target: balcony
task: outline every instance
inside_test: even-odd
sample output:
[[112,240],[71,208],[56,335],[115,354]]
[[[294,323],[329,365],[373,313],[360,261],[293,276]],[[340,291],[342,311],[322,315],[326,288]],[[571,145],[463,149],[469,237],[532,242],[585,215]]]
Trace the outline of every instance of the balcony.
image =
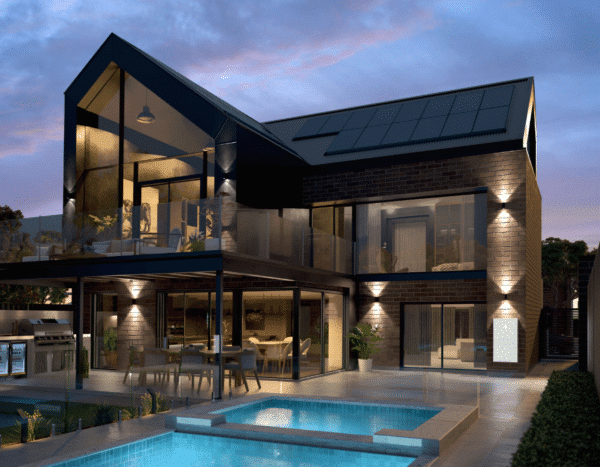
[[221,197],[205,200],[184,200],[179,202],[137,206],[125,206],[121,209],[68,214],[69,204],[64,215],[45,216],[0,222],[0,263],[76,260],[137,255],[178,254],[207,251],[224,251],[255,258],[279,261],[288,265],[310,267],[347,274],[352,274],[353,242],[308,227],[305,223],[280,218],[277,210],[252,209]]

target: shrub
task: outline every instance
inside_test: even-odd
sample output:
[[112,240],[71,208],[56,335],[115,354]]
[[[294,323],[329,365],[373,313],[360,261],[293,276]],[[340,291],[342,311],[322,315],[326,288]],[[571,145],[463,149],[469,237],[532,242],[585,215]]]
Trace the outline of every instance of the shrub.
[[512,460],[512,467],[545,467],[596,466],[600,457],[600,402],[591,373],[577,372],[553,372],[537,406],[529,429],[524,435]]

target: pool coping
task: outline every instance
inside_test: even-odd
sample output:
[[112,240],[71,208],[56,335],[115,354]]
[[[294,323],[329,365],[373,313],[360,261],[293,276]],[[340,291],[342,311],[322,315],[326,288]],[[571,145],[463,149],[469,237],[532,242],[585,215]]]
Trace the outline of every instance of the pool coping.
[[[434,404],[387,401],[381,402],[371,400],[320,396],[285,395],[270,393],[247,395],[243,400],[224,400],[175,410],[165,416],[165,426],[179,432],[193,433],[294,444],[413,457],[421,459],[419,463],[412,462],[411,466],[429,465],[433,459],[443,453],[479,416],[479,407],[448,404]],[[301,399],[330,402],[368,404],[428,409],[441,408],[440,412],[413,430],[381,429],[372,436],[303,430],[286,428],[227,423],[225,415],[212,413],[218,410],[256,403],[265,399]]]

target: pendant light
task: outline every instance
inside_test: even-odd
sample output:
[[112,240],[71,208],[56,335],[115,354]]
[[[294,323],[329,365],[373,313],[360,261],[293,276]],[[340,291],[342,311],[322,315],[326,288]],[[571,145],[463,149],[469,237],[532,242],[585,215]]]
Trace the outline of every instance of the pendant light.
[[155,121],[155,116],[151,113],[149,108],[147,104],[147,95],[148,91],[146,88],[146,105],[143,106],[143,111],[138,115],[137,120],[138,122],[142,123],[147,124],[151,123]]

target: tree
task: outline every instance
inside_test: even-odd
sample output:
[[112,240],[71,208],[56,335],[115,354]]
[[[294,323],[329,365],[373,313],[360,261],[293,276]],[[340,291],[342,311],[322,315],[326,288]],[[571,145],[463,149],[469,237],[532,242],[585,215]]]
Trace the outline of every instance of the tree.
[[556,308],[569,308],[573,300],[579,296],[578,283],[578,273],[579,261],[583,256],[591,254],[596,254],[597,248],[589,252],[587,244],[583,241],[578,241],[572,242],[558,238],[550,237],[542,241],[542,273],[544,286],[552,291],[553,295],[553,302],[552,306]]
[[[0,304],[4,303],[14,305],[39,304],[59,304],[63,302],[66,297],[66,289],[37,286],[29,286],[0,284]],[[11,248],[11,236],[20,229],[21,225],[19,220],[25,218],[20,210],[12,210],[8,205],[0,206],[0,253],[5,252],[10,252]],[[3,261],[10,261],[12,257],[8,256],[0,255]]]

